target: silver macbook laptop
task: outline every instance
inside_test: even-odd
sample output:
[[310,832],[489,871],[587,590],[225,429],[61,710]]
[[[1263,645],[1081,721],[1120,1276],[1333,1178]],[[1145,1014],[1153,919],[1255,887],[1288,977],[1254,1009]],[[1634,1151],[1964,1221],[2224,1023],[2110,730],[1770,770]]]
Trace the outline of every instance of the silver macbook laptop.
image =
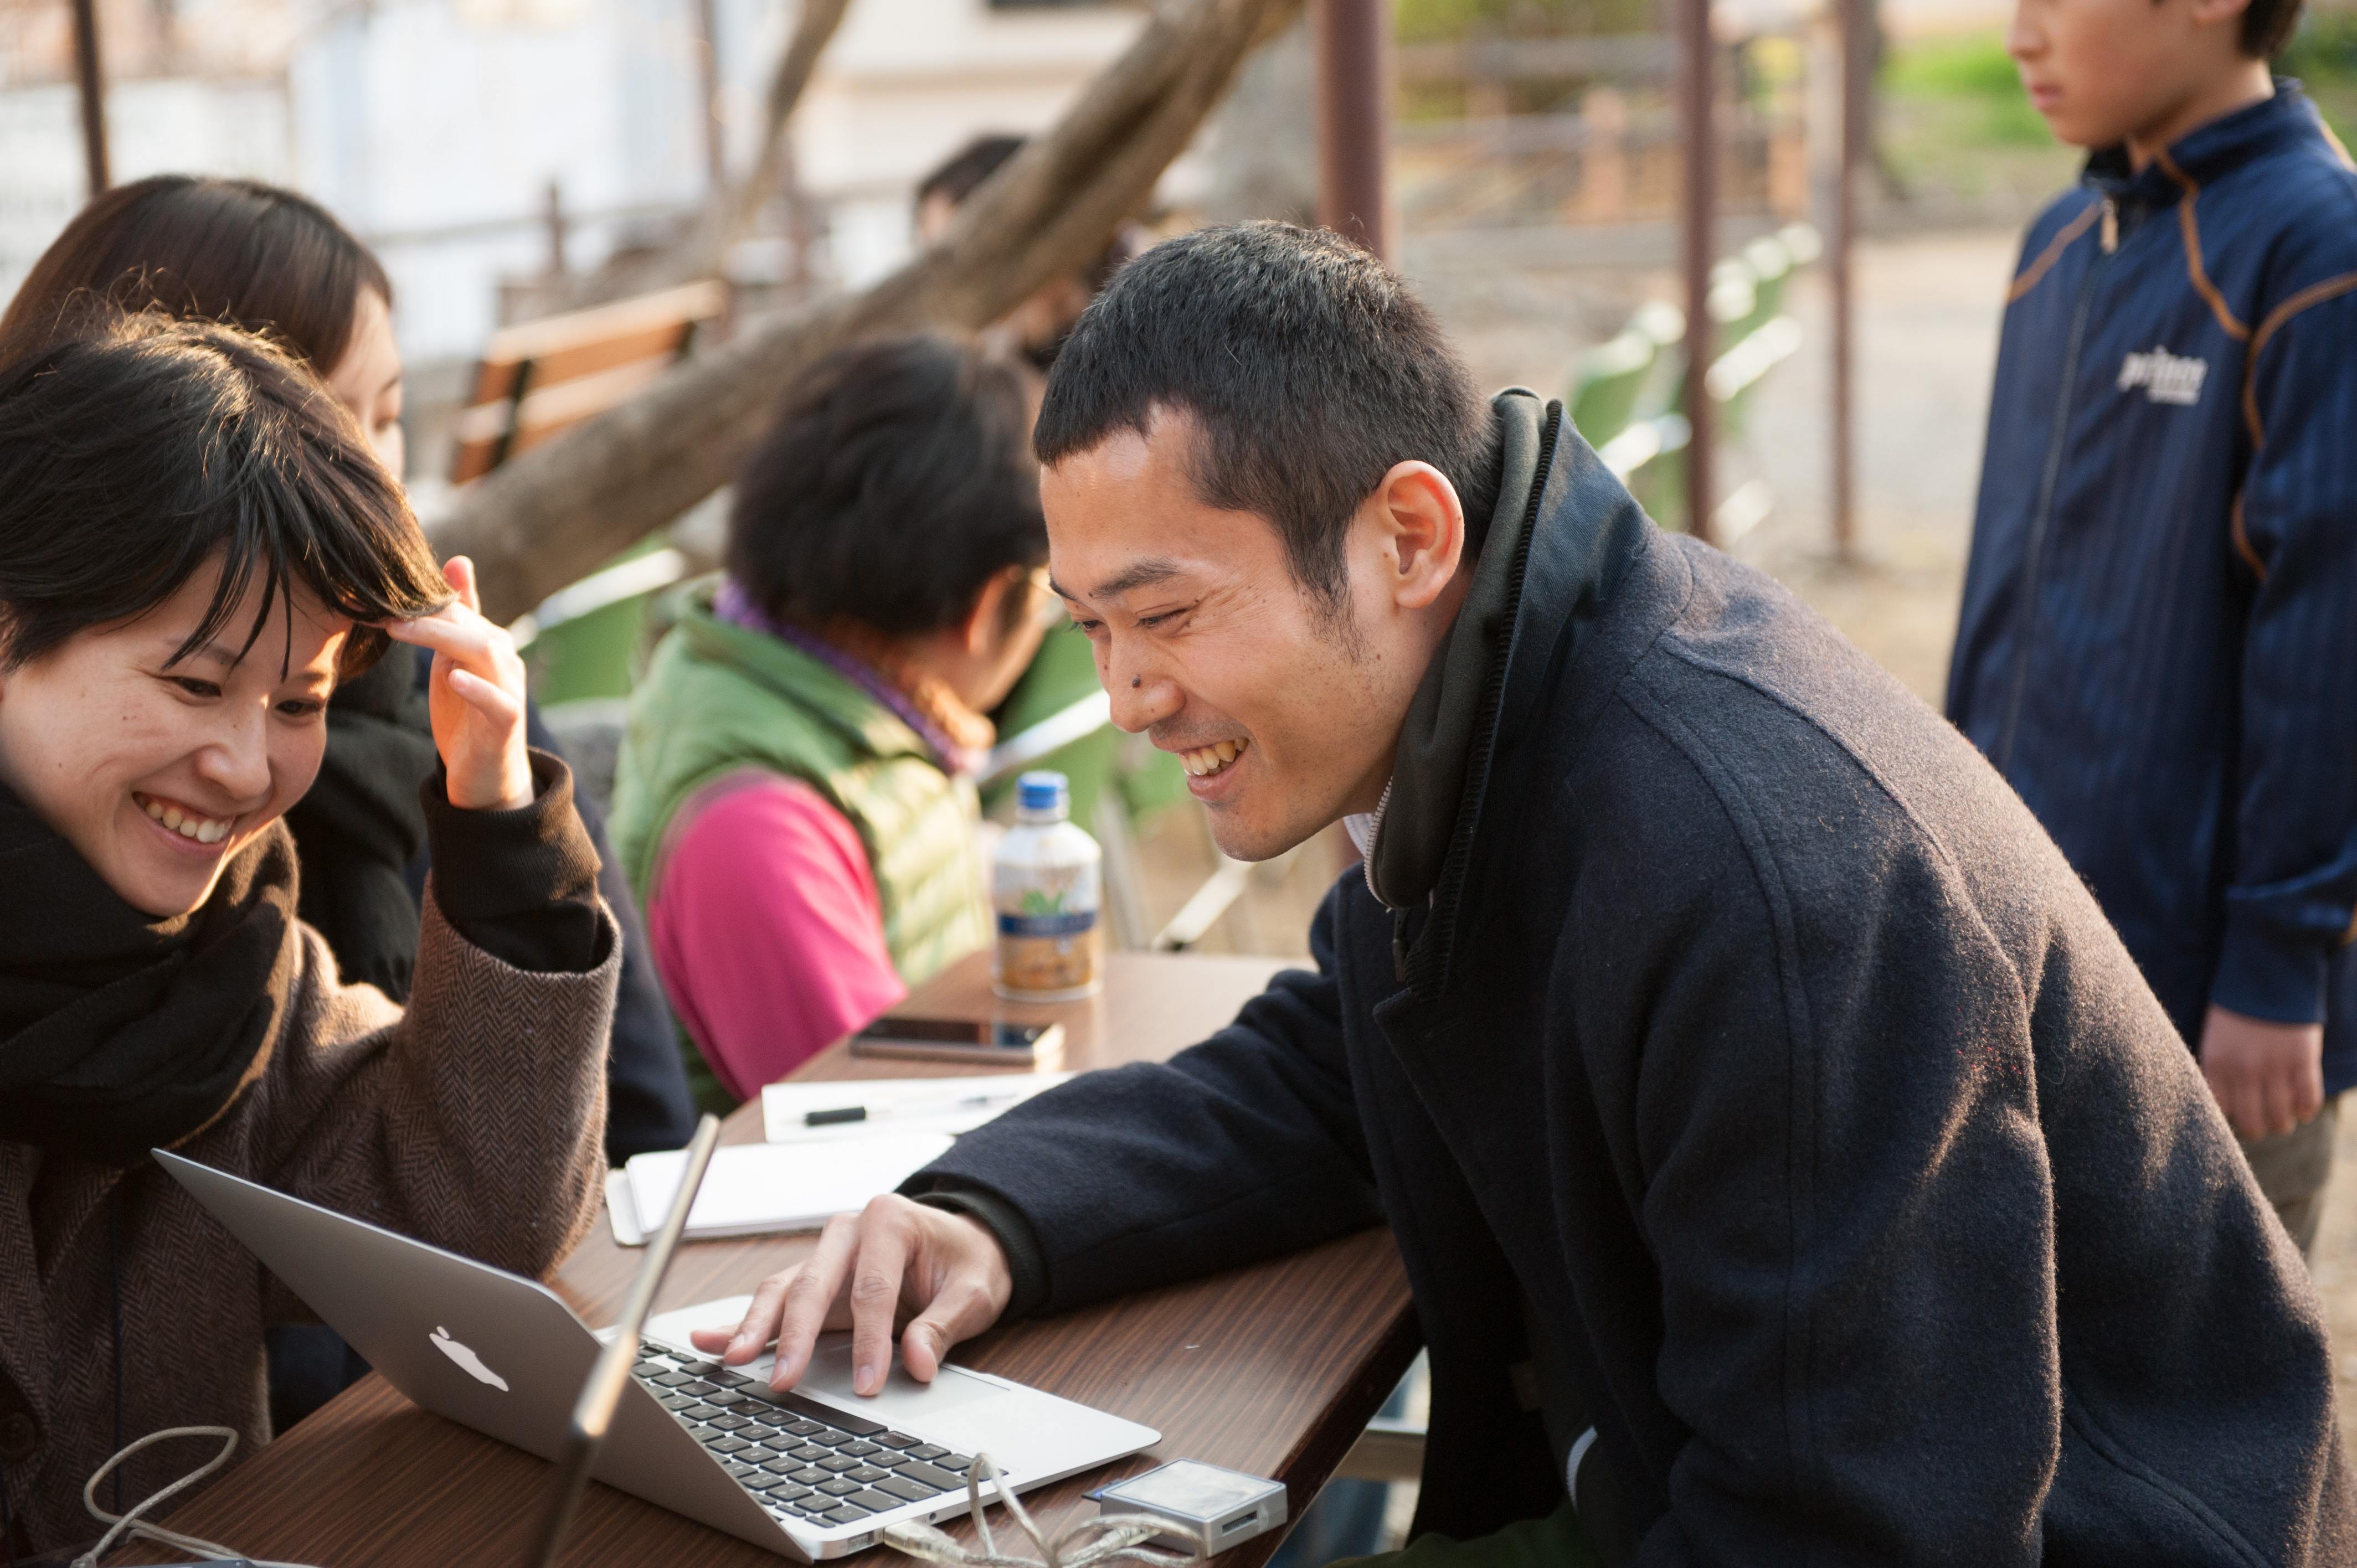
[[[1131,1454],[1160,1440],[1156,1431],[999,1378],[947,1365],[929,1386],[895,1369],[884,1392],[868,1399],[851,1393],[848,1336],[827,1335],[799,1388],[782,1395],[768,1389],[769,1356],[740,1370],[724,1369],[662,1330],[661,1318],[651,1326],[592,1474],[597,1479],[772,1551],[815,1562],[873,1545],[884,1527],[908,1520],[933,1520],[964,1509],[973,1455],[986,1451],[1013,1490],[1023,1491]],[[558,1296],[540,1284],[161,1151],[157,1161],[402,1393],[423,1407],[546,1459],[563,1449],[573,1403],[603,1345]]]

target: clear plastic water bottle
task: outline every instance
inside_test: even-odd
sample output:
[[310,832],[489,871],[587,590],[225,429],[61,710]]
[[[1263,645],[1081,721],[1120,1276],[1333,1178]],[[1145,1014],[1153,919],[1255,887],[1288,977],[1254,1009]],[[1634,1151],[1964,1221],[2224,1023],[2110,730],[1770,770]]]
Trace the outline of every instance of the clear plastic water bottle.
[[1101,848],[1091,835],[1070,822],[1069,781],[1061,773],[1034,770],[1018,778],[1017,823],[1001,837],[992,860],[992,889],[996,934],[992,982],[997,995],[1015,1001],[1047,1002],[1077,999],[1097,991],[1102,978]]

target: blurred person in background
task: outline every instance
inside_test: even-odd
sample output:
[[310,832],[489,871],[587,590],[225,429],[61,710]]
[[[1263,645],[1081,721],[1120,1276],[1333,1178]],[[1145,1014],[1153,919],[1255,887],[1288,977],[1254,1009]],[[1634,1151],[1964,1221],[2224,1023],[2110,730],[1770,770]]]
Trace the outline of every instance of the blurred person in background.
[[[605,1054],[620,960],[564,762],[525,746],[523,669],[506,633],[483,619],[468,561],[438,569],[401,489],[310,372],[254,335],[147,311],[12,341],[0,355],[0,1552],[12,1560],[91,1540],[83,1484],[110,1455],[161,1428],[224,1424],[250,1455],[275,1429],[264,1407],[264,1330],[310,1315],[148,1156],[156,1147],[527,1275],[551,1268],[593,1220],[601,1189]],[[412,788],[436,849],[407,1009],[339,978],[338,960],[296,912],[303,866],[281,819],[322,764],[333,689],[365,671],[391,637],[431,650],[430,725],[437,761]],[[132,1456],[113,1484],[117,1510],[183,1474],[188,1458],[167,1447]]]
[[[1168,758],[1124,757],[1114,748],[1084,740],[1041,758],[1039,764],[1067,773],[1071,785],[1074,819],[1093,832],[1122,833],[1127,811],[1175,801],[1183,794],[1183,775]],[[1044,375],[1083,310],[1137,249],[1137,231],[1125,224],[1087,266],[1051,278],[985,334],[985,340],[1014,349],[1026,365]],[[1098,694],[1094,663],[1084,639],[1068,624],[1052,630],[1023,675],[989,716],[1010,739]],[[978,135],[927,175],[918,187],[911,220],[919,243],[930,244],[945,234],[963,203],[1022,149],[1026,138],[1003,133]],[[1100,811],[1100,801],[1116,805],[1116,816],[1109,821]]]
[[2061,140],[2090,150],[2083,180],[2031,224],[2008,302],[1946,710],[2026,800],[2092,889],[2199,1062],[2261,1186],[2304,1253],[2317,1240],[2342,1092],[2357,1080],[2357,171],[2296,82],[2271,79],[2268,61],[2293,32],[2298,0],[2021,0],[2007,41],[2029,94]]
[[[1005,338],[1032,366],[1044,373],[1087,305],[1137,249],[1125,225],[1088,266],[1050,278],[991,329],[992,335]],[[931,244],[946,232],[963,203],[1023,148],[1027,138],[1008,134],[980,134],[925,176],[917,187],[912,223],[919,244]]]
[[[379,260],[323,208],[298,194],[255,181],[162,175],[117,188],[91,201],[45,251],[0,318],[0,339],[41,335],[93,299],[260,330],[320,376],[397,482],[404,471],[403,361],[391,328],[392,285]],[[327,714],[325,754],[313,786],[286,812],[302,867],[299,915],[328,940],[345,983],[371,983],[395,1002],[406,1002],[413,985],[430,837],[417,789],[436,766],[421,658],[401,646],[338,688]],[[604,1143],[609,1161],[684,1144],[694,1121],[669,1013],[646,955],[646,942],[596,805],[585,796],[575,802],[604,865],[600,886],[623,930],[623,972],[608,1058],[608,1107]],[[274,1418],[287,1426],[366,1370],[328,1328],[309,1326],[272,1332]],[[532,745],[562,755],[534,712],[526,714]]]
[[1006,694],[1061,610],[1039,579],[1047,555],[1024,371],[977,348],[931,337],[907,337],[838,349],[802,374],[737,486],[723,581],[692,594],[633,693],[617,768],[613,837],[643,901],[657,965],[693,1047],[687,1066],[700,1101],[719,1108],[744,1100],[988,940],[973,776],[996,736],[985,713]]

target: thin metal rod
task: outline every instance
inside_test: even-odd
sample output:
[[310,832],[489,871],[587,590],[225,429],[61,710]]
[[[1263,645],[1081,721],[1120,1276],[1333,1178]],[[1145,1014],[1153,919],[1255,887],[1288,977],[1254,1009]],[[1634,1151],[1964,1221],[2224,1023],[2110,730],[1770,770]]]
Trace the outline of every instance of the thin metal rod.
[[1833,206],[1831,248],[1832,338],[1831,480],[1832,521],[1835,555],[1846,561],[1856,553],[1855,473],[1856,464],[1855,313],[1852,261],[1857,225],[1856,178],[1866,138],[1869,38],[1867,0],[1839,0],[1841,71],[1838,145]]
[[725,134],[721,106],[721,84],[717,48],[720,31],[716,0],[694,0],[694,16],[699,36],[700,90],[708,190],[716,195],[727,189]]
[[652,1302],[681,1239],[691,1208],[713,1155],[720,1131],[719,1119],[708,1113],[701,1117],[688,1148],[681,1183],[662,1227],[651,1237],[611,1338],[597,1359],[576,1402],[548,1507],[530,1561],[539,1568],[550,1568],[631,1374]]
[[104,80],[95,0],[71,0],[72,26],[88,192],[92,199],[110,188],[112,182],[104,107]]
[[1705,387],[1705,373],[1717,351],[1717,334],[1707,308],[1714,260],[1717,159],[1714,54],[1710,30],[1710,0],[1676,0],[1684,174],[1682,252],[1686,304],[1685,413],[1692,433],[1684,455],[1690,533],[1709,543],[1716,491],[1714,467],[1715,412]]
[[1388,152],[1391,7],[1388,0],[1315,0],[1314,12],[1319,134],[1319,222],[1384,258],[1392,252],[1385,177]]

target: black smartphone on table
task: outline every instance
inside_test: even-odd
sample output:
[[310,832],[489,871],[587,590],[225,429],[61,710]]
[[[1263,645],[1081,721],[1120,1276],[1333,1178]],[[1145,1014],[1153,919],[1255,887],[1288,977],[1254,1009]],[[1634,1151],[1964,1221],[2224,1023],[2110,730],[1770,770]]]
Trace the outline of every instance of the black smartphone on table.
[[851,1036],[850,1053],[861,1057],[951,1061],[969,1065],[1051,1069],[1061,1062],[1065,1034],[1062,1024],[1032,1024],[1009,1021],[916,1017],[888,1015],[874,1021]]

